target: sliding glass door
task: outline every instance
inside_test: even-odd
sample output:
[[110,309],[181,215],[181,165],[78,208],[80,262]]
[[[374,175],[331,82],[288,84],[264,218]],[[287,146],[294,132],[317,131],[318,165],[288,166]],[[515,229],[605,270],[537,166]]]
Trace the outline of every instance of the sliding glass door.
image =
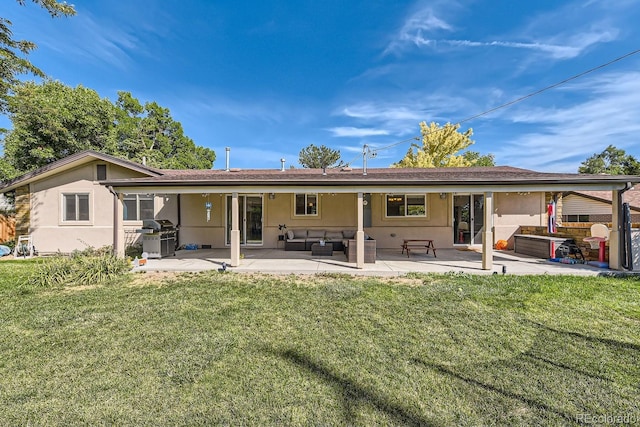
[[[261,245],[263,242],[262,228],[263,218],[263,200],[262,195],[238,195],[238,213],[239,217],[240,241],[241,245]],[[226,215],[226,241],[229,245],[232,225],[232,196],[228,195],[226,199],[227,204]]]
[[478,245],[482,244],[482,232],[484,228],[484,196],[481,194],[469,194],[467,195],[454,195],[454,210],[453,214],[454,222],[454,244],[463,245]]

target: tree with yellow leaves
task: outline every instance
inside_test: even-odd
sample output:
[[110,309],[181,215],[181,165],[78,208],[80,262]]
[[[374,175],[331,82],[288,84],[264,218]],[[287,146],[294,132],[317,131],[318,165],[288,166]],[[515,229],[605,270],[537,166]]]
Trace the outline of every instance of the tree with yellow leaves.
[[432,122],[428,125],[424,122],[420,122],[420,128],[422,137],[421,144],[413,143],[402,160],[391,165],[393,167],[406,167],[423,168],[446,167],[469,167],[476,163],[464,154],[456,154],[465,149],[475,142],[470,139],[474,131],[470,128],[463,133],[458,132],[460,125],[448,123],[441,127],[438,123]]

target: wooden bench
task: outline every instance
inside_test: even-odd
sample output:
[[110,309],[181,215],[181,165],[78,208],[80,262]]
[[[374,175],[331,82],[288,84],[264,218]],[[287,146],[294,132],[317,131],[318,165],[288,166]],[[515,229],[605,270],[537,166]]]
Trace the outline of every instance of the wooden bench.
[[433,240],[429,239],[404,239],[402,246],[402,255],[406,251],[408,257],[410,257],[410,253],[411,249],[426,249],[426,254],[429,254],[429,251],[432,250],[435,259],[436,256],[436,249],[434,245]]

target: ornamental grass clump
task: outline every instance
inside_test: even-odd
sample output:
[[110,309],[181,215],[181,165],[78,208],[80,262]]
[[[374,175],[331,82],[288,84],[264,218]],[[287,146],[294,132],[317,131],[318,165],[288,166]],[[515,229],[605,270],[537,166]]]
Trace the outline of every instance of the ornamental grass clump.
[[44,259],[37,266],[28,280],[29,284],[42,287],[68,286],[79,285],[83,286],[102,284],[121,278],[130,271],[130,266],[128,261],[113,255],[109,247],[99,249],[89,248],[82,251],[75,251],[70,255],[59,254],[53,257]]

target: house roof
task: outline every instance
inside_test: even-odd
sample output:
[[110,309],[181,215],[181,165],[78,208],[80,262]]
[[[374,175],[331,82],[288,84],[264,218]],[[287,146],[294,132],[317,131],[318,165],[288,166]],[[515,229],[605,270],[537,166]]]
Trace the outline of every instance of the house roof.
[[44,178],[76,167],[95,160],[100,160],[114,164],[139,172],[148,176],[157,176],[162,173],[160,170],[152,168],[133,162],[106,154],[90,150],[85,150],[65,157],[7,182],[0,186],[0,193],[8,192],[16,188]]
[[140,178],[106,180],[104,184],[117,187],[174,186],[216,186],[220,187],[249,185],[254,186],[360,186],[438,186],[442,187],[463,185],[472,186],[498,185],[502,186],[541,185],[562,185],[569,189],[573,186],[599,186],[608,188],[622,188],[622,184],[640,182],[640,176],[568,174],[546,173],[505,166],[491,167],[433,168],[369,168],[365,176],[363,169],[342,168],[320,169],[302,169],[270,170],[264,169],[250,170],[232,169],[228,171],[224,170],[162,170],[160,175]]
[[[612,202],[612,193],[609,191],[570,191],[563,193],[563,197],[574,195],[597,201],[604,203],[611,204]],[[629,204],[630,208],[636,210],[640,210],[640,187],[638,188],[634,187],[624,193],[624,201]]]
[[12,180],[0,188],[1,193],[97,159],[108,162],[142,173],[143,177],[104,180],[101,184],[132,192],[140,191],[171,192],[228,191],[233,188],[244,191],[252,189],[274,192],[296,189],[325,190],[351,192],[355,187],[366,192],[402,190],[406,189],[436,191],[581,191],[621,189],[640,182],[640,176],[571,174],[539,172],[507,166],[448,168],[371,168],[366,171],[358,168],[296,169],[175,170],[155,169],[109,155],[88,150],[74,154]]

